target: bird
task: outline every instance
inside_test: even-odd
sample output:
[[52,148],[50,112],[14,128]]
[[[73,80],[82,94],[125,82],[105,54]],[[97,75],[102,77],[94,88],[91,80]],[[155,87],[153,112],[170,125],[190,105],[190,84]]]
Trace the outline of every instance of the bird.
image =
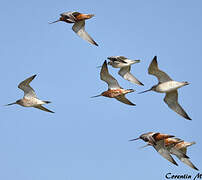
[[102,96],[112,98],[114,98],[123,103],[130,105],[135,106],[135,104],[128,100],[124,95],[135,91],[133,90],[135,89],[124,89],[121,87],[120,86],[115,78],[110,74],[109,74],[107,65],[107,61],[105,60],[102,66],[100,73],[100,79],[104,81],[108,84],[108,90],[103,92],[99,95],[91,97],[92,98]]
[[37,108],[44,111],[52,113],[54,113],[54,112],[42,106],[44,104],[52,103],[49,101],[43,101],[37,98],[36,94],[33,88],[29,85],[32,80],[37,76],[35,75],[34,75],[30,77],[21,82],[18,86],[18,88],[22,90],[23,92],[24,90],[24,97],[21,99],[20,99],[13,103],[8,104],[5,106],[8,106],[16,104],[26,107],[32,107]]
[[72,30],[79,36],[83,39],[94,45],[98,46],[98,45],[92,38],[85,30],[85,20],[92,18],[95,15],[93,14],[85,14],[73,11],[74,12],[69,11],[71,12],[65,12],[59,15],[61,16],[58,20],[48,23],[51,24],[61,21],[68,23],[74,23],[73,27],[72,25]]
[[[190,158],[186,155],[187,151],[187,147],[192,145],[196,143],[194,142],[185,142],[185,141],[175,137],[174,139],[171,135],[170,137],[166,136],[169,137],[162,140],[165,142],[161,142],[161,147],[163,147],[164,151],[168,151],[171,154],[176,156],[179,160],[187,165],[192,168],[198,171],[198,167],[197,169],[195,165],[190,161]],[[155,145],[151,142],[153,141],[147,141],[148,144],[142,147],[144,148],[148,146],[153,146],[155,149]],[[135,140],[140,139],[138,138],[134,139],[132,139],[132,141]]]
[[126,80],[127,80],[135,84],[136,84],[144,86],[144,84],[142,83],[130,73],[132,63],[133,64],[138,63],[141,61],[139,60],[131,60],[123,56],[111,56],[106,58],[109,60],[108,65],[110,65],[115,68],[120,68],[119,72],[117,73],[121,76]]
[[187,165],[192,168],[198,171],[199,169],[194,165],[193,164],[190,160],[190,158],[186,155],[187,153],[187,147],[192,145],[196,143],[194,142],[185,142],[185,141],[178,138],[168,138],[164,140],[165,142],[165,146],[171,154],[175,155],[179,160]]
[[140,139],[141,139],[146,142],[147,142],[147,145],[143,147],[149,146],[153,146],[156,151],[163,157],[167,160],[174,164],[174,165],[178,166],[178,165],[171,155],[169,151],[165,148],[165,144],[164,140],[168,138],[174,137],[173,135],[163,134],[162,133],[148,132],[149,133],[145,133],[139,136],[138,138],[129,140],[130,141],[134,141]]
[[180,105],[178,102],[178,93],[177,89],[187,85],[189,85],[190,84],[186,81],[182,82],[175,81],[170,78],[166,73],[162,71],[158,68],[157,57],[155,55],[148,69],[148,73],[157,77],[159,82],[158,84],[153,86],[149,89],[145,91],[139,93],[139,94],[144,93],[150,91],[154,91],[160,93],[166,93],[166,95],[164,99],[164,101],[168,106],[170,108],[178,114],[188,120],[192,120],[191,119],[185,111]]

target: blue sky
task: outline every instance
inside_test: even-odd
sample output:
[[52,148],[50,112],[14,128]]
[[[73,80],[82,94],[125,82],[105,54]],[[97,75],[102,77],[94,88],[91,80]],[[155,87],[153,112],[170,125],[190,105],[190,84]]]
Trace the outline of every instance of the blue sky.
[[[138,148],[146,143],[142,141],[128,142],[129,139],[136,138],[142,133],[151,131],[172,134],[187,141],[196,141],[196,145],[189,148],[188,153],[193,163],[201,170],[202,166],[201,150],[202,146],[201,127],[201,94],[202,38],[201,34],[202,4],[201,0],[191,1],[186,0],[122,1],[92,1],[88,0],[68,1],[61,0],[55,1],[5,1],[1,3],[0,11],[1,31],[0,37],[1,41],[0,55],[1,59],[1,90],[0,151],[0,179],[7,180],[56,180],[76,180],[80,179],[87,180],[94,179],[98,180],[109,179],[123,180],[146,179],[163,179],[167,172],[178,174],[189,174],[194,175],[198,173],[177,160],[180,167],[176,167],[158,155],[152,147],[142,149]],[[132,84],[122,79],[117,73],[117,69],[108,68],[123,88],[133,88],[137,91],[126,96],[138,106],[133,107],[122,104],[115,100],[102,97],[94,99],[89,98],[107,89],[107,84],[99,79],[99,70],[95,67],[102,64],[106,57],[122,55],[132,59],[140,59],[141,63],[132,66],[132,72],[146,86],[140,87]],[[179,90],[179,102],[193,120],[187,121],[169,109],[163,101],[164,94],[149,92],[145,94],[136,94],[157,83],[157,79],[147,74],[147,69],[154,55],[158,57],[159,67],[170,75],[174,80],[191,82],[189,86],[185,86]],[[24,92],[17,88],[19,82],[34,74],[38,75],[31,84],[40,99],[53,101],[45,107],[57,112],[55,114],[47,113],[34,108],[25,108],[18,106],[5,107],[4,104],[10,103],[22,97]],[[59,23],[51,25],[47,23],[57,19],[60,13],[67,11],[78,11],[84,13],[92,13],[96,16],[86,22],[86,30],[100,46],[98,47],[92,45],[79,38],[71,29],[72,24]]]

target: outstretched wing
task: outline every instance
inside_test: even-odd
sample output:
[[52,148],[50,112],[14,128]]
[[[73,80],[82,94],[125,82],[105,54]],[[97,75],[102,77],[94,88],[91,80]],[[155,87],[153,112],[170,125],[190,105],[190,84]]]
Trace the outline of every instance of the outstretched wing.
[[35,75],[32,76],[21,82],[18,86],[18,88],[24,91],[24,97],[29,98],[33,97],[36,98],[37,97],[35,92],[33,88],[29,85],[32,80],[37,76]]
[[89,42],[90,43],[95,45],[98,46],[98,45],[90,36],[85,30],[85,20],[80,21],[76,22],[75,22],[72,28],[74,32],[78,34],[81,38]]
[[125,66],[127,67],[120,68],[119,72],[118,72],[120,76],[121,76],[125,79],[135,84],[142,85],[144,85],[130,73],[131,66]]
[[178,94],[177,90],[175,91],[174,91],[167,93],[166,94],[165,99],[164,97],[164,102],[173,110],[180,115],[189,120],[191,120],[191,119],[184,110],[178,103]]
[[155,56],[152,61],[148,69],[148,73],[157,77],[159,82],[159,83],[168,82],[166,81],[171,81],[172,79],[164,72],[160,70],[159,71],[157,60],[157,56]]
[[33,107],[36,108],[38,108],[39,109],[47,112],[54,113],[54,112],[46,108],[41,105]]
[[118,101],[122,102],[122,103],[134,106],[137,104],[134,104],[125,97],[125,95],[120,95],[116,97],[115,97]]
[[123,56],[117,56],[116,59],[121,62],[124,63],[128,63],[124,60],[127,60],[127,58]]
[[[152,137],[155,141],[156,142],[162,140],[167,140],[169,138],[175,137],[172,135],[160,133],[156,133],[152,135]],[[164,143],[165,143],[165,142],[164,141]]]
[[105,60],[102,66],[100,74],[100,79],[104,81],[108,84],[108,88],[111,89],[119,89],[121,88],[118,83],[116,79],[110,74],[109,74],[107,65],[107,61]]
[[175,149],[175,145],[174,147],[170,148],[170,153],[171,153],[177,156],[177,157],[188,158],[190,158],[184,153],[182,153],[184,152],[180,150],[176,148]]
[[165,147],[164,140],[161,140],[157,142],[155,146],[154,144],[153,146],[159,154],[169,161],[177,166],[178,166],[178,165],[175,160],[174,160],[170,154],[170,153]]
[[199,169],[188,159],[190,158],[186,158],[181,156],[176,155],[180,161],[181,161],[190,167],[198,171]]

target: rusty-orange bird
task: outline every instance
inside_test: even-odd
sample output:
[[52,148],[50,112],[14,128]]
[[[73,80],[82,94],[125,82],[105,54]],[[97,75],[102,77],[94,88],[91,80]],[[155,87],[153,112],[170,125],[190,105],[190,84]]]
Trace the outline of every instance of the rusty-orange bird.
[[135,139],[130,140],[130,141],[134,141],[140,139],[141,139],[149,144],[143,147],[145,147],[149,145],[153,146],[158,153],[163,157],[175,165],[178,166],[178,165],[171,155],[167,148],[165,146],[165,139],[170,138],[175,136],[172,135],[159,133],[153,132],[148,132],[143,134],[139,137]]
[[129,101],[125,96],[125,94],[130,93],[135,91],[132,89],[124,89],[121,87],[120,86],[115,78],[110,74],[109,74],[107,65],[107,61],[105,60],[102,66],[100,74],[100,79],[104,81],[108,84],[108,90],[101,93],[100,95],[94,96],[91,98],[102,96],[108,97],[110,98],[114,98],[121,102],[126,104],[135,106],[135,104]]
[[61,21],[68,23],[74,23],[73,27],[72,25],[72,30],[79,36],[83,39],[94,45],[98,46],[98,45],[90,36],[85,30],[85,20],[92,18],[95,15],[91,14],[84,14],[77,12],[67,12],[60,14],[61,17],[57,20],[53,22],[49,23],[50,24],[55,23]]

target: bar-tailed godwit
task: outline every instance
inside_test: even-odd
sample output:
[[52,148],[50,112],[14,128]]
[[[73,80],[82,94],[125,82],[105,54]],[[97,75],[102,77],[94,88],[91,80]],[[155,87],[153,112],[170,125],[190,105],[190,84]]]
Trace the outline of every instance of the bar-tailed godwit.
[[72,30],[79,36],[83,39],[94,45],[98,46],[98,45],[85,30],[85,20],[92,18],[95,15],[91,14],[84,14],[77,12],[67,12],[60,14],[61,17],[57,20],[53,22],[49,23],[50,24],[55,23],[61,21],[68,23],[74,23],[73,27],[72,25]]
[[178,165],[175,160],[174,160],[170,154],[170,152],[165,148],[165,144],[164,140],[171,137],[175,137],[172,135],[164,134],[160,133],[150,132],[148,133],[142,134],[141,136],[135,139],[131,139],[130,141],[132,141],[136,140],[141,139],[149,144],[145,145],[147,146],[150,145],[154,147],[157,152],[163,157],[175,165],[178,166]]
[[120,68],[119,72],[118,72],[120,76],[121,76],[125,79],[135,84],[142,85],[144,84],[142,83],[136,78],[132,75],[130,71],[131,69],[131,65],[137,63],[141,62],[139,61],[141,60],[131,60],[123,56],[110,56],[112,57],[108,57],[109,61],[108,64],[115,68]]
[[166,93],[166,95],[164,99],[164,102],[174,111],[183,117],[189,120],[191,120],[191,119],[180,105],[178,102],[178,94],[177,89],[189,84],[188,82],[180,82],[172,80],[166,73],[162,71],[158,68],[157,57],[155,56],[152,61],[148,69],[148,73],[157,77],[159,82],[159,83],[148,90],[139,93],[142,93],[150,91],[154,91],[160,93]]
[[144,146],[141,148],[144,148],[148,146],[152,146],[165,158],[169,161],[176,165],[177,165],[173,158],[172,158],[170,154],[174,155],[181,161],[190,167],[196,170],[198,170],[195,165],[191,162],[189,157],[187,155],[187,147],[192,145],[196,143],[194,142],[185,142],[185,141],[178,138],[172,138],[175,136],[164,134],[162,134],[150,132],[148,133],[143,134],[138,138],[130,140],[131,141],[141,139],[148,143]]
[[92,98],[100,96],[106,96],[104,97],[114,98],[121,102],[126,104],[135,106],[135,104],[129,101],[125,96],[125,94],[130,93],[135,91],[132,89],[124,89],[121,87],[120,86],[115,78],[110,74],[109,74],[107,65],[107,61],[105,60],[102,66],[100,74],[100,79],[104,81],[108,84],[108,90],[100,94],[101,95],[93,96]]
[[37,108],[44,111],[54,113],[54,112],[42,106],[43,104],[47,104],[51,102],[49,101],[43,101],[37,98],[36,94],[34,90],[29,84],[36,76],[37,75],[34,75],[21,82],[18,86],[18,88],[24,91],[24,97],[22,99],[18,100],[17,101],[13,103],[7,104],[7,106],[11,105],[16,104],[26,107],[32,107]]

